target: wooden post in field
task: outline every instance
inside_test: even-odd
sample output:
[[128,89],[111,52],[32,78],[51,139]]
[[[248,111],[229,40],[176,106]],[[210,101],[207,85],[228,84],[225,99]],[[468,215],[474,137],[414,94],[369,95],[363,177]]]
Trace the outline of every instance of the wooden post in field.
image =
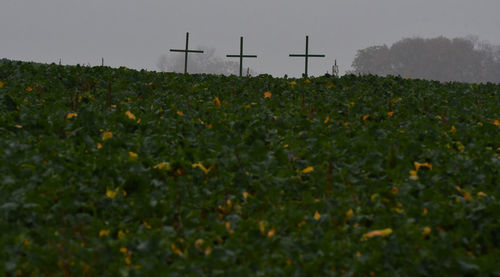
[[243,52],[243,37],[240,37],[240,54],[238,55],[226,55],[226,57],[231,57],[238,58],[240,59],[239,76],[242,77],[243,73],[243,58],[257,58],[257,55],[244,55]]
[[339,76],[339,69],[337,64],[337,60],[335,58],[334,65],[332,67],[332,76],[337,77]]
[[188,53],[204,53],[203,51],[199,50],[189,50],[189,32],[187,32],[186,35],[186,45],[185,49],[170,49],[171,52],[181,52],[185,53],[185,61],[184,70],[184,74],[187,74],[188,55]]
[[304,57],[305,59],[305,72],[304,74],[307,79],[308,76],[308,65],[309,57],[325,57],[325,55],[319,54],[309,54],[309,38],[310,37],[306,36],[306,45],[305,54],[290,54],[289,57]]

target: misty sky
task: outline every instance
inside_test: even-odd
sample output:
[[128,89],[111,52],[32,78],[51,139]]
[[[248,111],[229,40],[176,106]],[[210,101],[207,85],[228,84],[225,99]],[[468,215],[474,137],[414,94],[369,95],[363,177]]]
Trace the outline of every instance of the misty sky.
[[338,59],[341,73],[349,69],[357,50],[377,44],[391,44],[405,37],[421,36],[427,38],[442,35],[450,38],[474,35],[493,44],[500,44],[500,0],[312,0],[308,1],[292,0],[181,0],[0,0],[0,58],[52,63],[62,59],[63,64],[82,64],[99,65],[103,56],[107,65],[117,67],[123,65],[131,68],[156,70],[156,64],[160,55],[183,55],[167,52],[171,48],[183,48],[185,43],[185,33],[190,32],[191,47],[204,46],[215,47],[219,56],[239,53],[239,36],[245,36],[245,53],[259,55],[258,59],[246,59],[245,64],[259,73],[268,73],[277,76],[299,76],[304,70],[303,59],[287,57],[291,53],[303,53],[305,46],[305,34],[310,36],[310,51],[315,54],[326,54],[327,58],[312,58],[309,67],[310,74],[318,76],[330,71],[334,59]]

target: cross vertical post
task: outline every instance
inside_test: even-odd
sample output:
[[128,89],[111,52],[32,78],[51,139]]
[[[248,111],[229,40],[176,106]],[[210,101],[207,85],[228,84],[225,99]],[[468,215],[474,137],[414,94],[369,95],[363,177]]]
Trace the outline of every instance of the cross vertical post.
[[305,54],[290,54],[289,57],[304,57],[305,59],[305,72],[304,74],[307,79],[308,76],[308,67],[309,57],[325,57],[325,55],[321,54],[309,54],[309,38],[310,37],[306,36],[306,45]]
[[185,52],[186,50],[185,55],[185,63],[184,72],[186,75],[187,71],[188,56],[189,42],[189,32],[187,32],[186,35],[186,45]]
[[188,55],[188,53],[204,53],[204,51],[198,50],[189,50],[189,32],[187,32],[186,35],[186,46],[184,50],[180,49],[170,49],[171,52],[181,52],[185,53],[185,59],[184,70],[184,74],[187,74]]
[[226,55],[226,57],[236,57],[240,59],[239,76],[242,77],[243,71],[243,58],[257,58],[257,55],[244,55],[243,52],[243,40],[244,40],[242,36],[240,38],[240,54],[238,55]]
[[308,61],[309,55],[308,57],[309,49],[309,38],[310,37],[306,36],[306,44],[305,65],[305,74],[307,78],[308,72]]

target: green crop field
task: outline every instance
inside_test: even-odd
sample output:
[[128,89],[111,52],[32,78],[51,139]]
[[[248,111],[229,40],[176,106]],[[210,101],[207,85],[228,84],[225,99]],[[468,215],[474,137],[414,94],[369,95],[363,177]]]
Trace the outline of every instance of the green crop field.
[[500,276],[500,234],[500,85],[445,83],[389,77],[347,75],[340,78],[327,76],[307,79],[274,78],[267,75],[246,78],[149,72],[120,68],[47,65],[0,60],[0,275],[12,276],[414,276]]

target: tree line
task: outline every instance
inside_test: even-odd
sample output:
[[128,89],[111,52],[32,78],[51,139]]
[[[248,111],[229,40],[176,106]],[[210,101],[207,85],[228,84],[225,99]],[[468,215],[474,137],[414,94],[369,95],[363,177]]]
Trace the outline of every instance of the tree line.
[[399,75],[403,77],[445,81],[474,82],[493,82],[500,83],[500,47],[480,41],[475,37],[458,38],[450,39],[442,37],[426,39],[417,37],[402,39],[391,46],[383,45],[372,46],[358,51],[352,65],[353,69],[352,73],[358,74],[393,75]]

